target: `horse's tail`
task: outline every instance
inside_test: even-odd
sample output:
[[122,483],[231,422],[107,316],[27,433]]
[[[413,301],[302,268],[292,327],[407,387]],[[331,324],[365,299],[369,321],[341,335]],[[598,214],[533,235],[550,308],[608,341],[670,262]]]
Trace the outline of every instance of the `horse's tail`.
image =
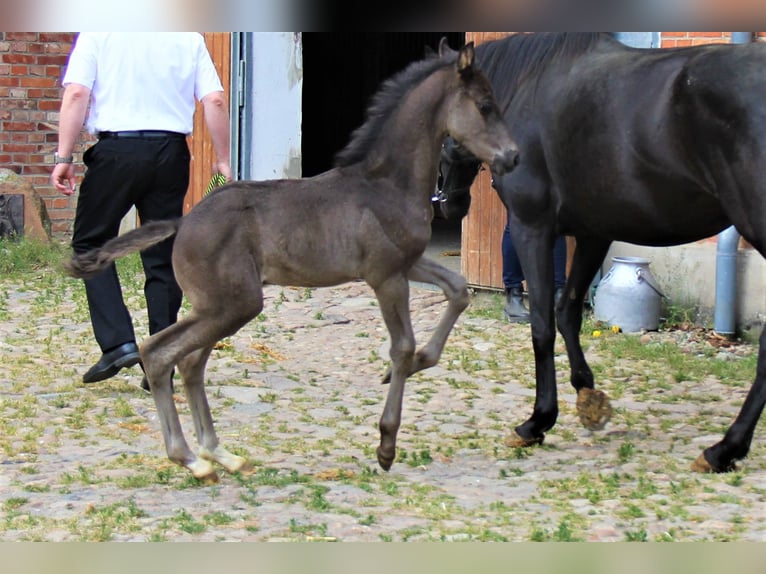
[[107,241],[103,246],[84,253],[76,254],[68,261],[64,263],[64,269],[67,274],[73,277],[87,279],[96,275],[116,260],[131,253],[143,250],[173,236],[177,233],[181,219],[148,222],[133,230]]

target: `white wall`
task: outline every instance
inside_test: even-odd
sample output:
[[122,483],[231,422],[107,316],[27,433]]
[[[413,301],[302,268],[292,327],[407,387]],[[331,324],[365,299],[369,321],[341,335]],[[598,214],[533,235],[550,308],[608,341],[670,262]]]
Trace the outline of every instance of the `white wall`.
[[301,177],[301,130],[303,71],[301,34],[290,32],[259,32],[252,34],[253,50],[248,74],[252,80],[252,90],[249,95],[252,114],[252,144],[250,158],[250,179],[257,180]]

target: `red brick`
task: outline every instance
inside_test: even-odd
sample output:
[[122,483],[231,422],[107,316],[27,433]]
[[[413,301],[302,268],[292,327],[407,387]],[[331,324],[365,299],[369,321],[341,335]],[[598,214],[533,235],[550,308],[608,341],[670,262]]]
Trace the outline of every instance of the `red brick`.
[[42,65],[54,65],[63,66],[67,64],[68,60],[68,55],[41,55],[35,59],[35,62]]
[[70,43],[54,42],[50,42],[41,47],[45,53],[50,54],[64,54],[68,55],[71,51],[72,47]]
[[63,197],[61,198],[53,199],[51,203],[54,209],[66,209],[70,207],[68,198]]
[[8,63],[18,63],[31,64],[36,62],[36,57],[31,55],[27,55],[14,51],[2,55],[1,61]]
[[[52,165],[26,165],[25,168],[25,173],[34,174],[45,174],[49,176],[52,169]],[[33,164],[34,162],[29,161]]]
[[22,77],[20,80],[20,87],[39,87],[41,88],[55,86],[55,79],[46,77],[38,78],[40,77]]
[[5,151],[10,153],[14,153],[18,155],[25,153],[29,153],[34,151],[35,146],[30,145],[22,143],[15,142],[13,143],[9,143],[4,146]]
[[38,34],[30,32],[6,32],[6,40],[11,41],[24,41],[29,42],[38,40]]
[[39,33],[39,41],[44,42],[52,42],[71,43],[74,41],[75,33]]
[[60,101],[45,100],[41,100],[38,105],[38,109],[43,110],[59,111],[60,107]]
[[17,122],[7,121],[2,123],[2,129],[6,131],[32,131],[34,128],[34,124],[29,122]]

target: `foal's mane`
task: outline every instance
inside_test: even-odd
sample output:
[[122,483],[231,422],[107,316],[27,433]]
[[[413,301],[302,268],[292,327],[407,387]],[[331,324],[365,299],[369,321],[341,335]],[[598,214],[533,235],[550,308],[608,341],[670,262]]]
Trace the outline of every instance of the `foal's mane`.
[[519,86],[529,78],[534,78],[552,62],[564,65],[573,61],[610,35],[603,33],[518,33],[480,44],[476,48],[476,64],[485,74],[492,84],[501,110],[505,109]]
[[374,95],[366,112],[364,123],[352,133],[350,141],[335,157],[335,167],[345,167],[364,160],[368,155],[371,149],[379,139],[381,130],[392,111],[400,105],[403,98],[408,91],[436,71],[455,63],[457,56],[457,52],[442,57],[431,55],[425,59],[414,62],[384,82],[378,92]]

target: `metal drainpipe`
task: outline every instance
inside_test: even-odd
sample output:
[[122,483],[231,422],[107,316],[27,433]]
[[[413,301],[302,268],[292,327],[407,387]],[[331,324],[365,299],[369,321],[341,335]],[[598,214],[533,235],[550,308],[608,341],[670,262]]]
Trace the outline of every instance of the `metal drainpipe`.
[[[740,235],[733,225],[719,234],[717,245],[714,328],[718,334],[729,335],[734,335],[736,331],[736,297],[737,275],[737,251]],[[731,44],[745,44],[753,41],[755,35],[751,32],[731,32]]]

